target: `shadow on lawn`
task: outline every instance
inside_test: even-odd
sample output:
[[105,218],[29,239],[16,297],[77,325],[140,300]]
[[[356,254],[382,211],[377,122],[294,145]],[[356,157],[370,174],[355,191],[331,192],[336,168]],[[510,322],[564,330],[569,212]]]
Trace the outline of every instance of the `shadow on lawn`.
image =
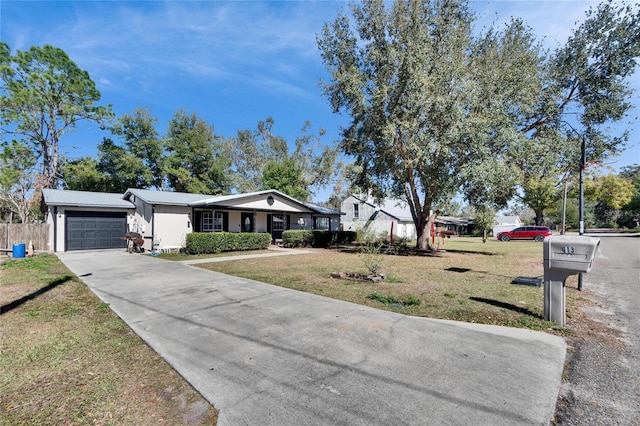
[[448,249],[444,248],[442,249],[447,251],[446,252],[452,253],[473,254],[489,256],[494,256],[498,254],[494,253],[493,253],[481,251],[468,250],[458,249]]
[[539,319],[545,319],[540,315],[533,312],[528,309],[511,304],[495,300],[477,297],[471,297],[468,299],[475,301],[487,304],[501,308],[506,309],[522,314],[532,316]]
[[[428,250],[423,250],[394,246],[380,245],[382,246],[375,246],[379,249],[379,253],[383,255],[409,256],[428,257],[441,257],[446,251]],[[361,253],[366,246],[341,246],[337,248],[341,252],[355,254]],[[326,247],[329,249],[337,249],[334,247]]]
[[66,275],[52,282],[46,286],[39,289],[30,294],[0,307],[0,315],[4,314],[20,306],[30,300],[34,299],[39,296],[68,281],[73,279],[73,276]]

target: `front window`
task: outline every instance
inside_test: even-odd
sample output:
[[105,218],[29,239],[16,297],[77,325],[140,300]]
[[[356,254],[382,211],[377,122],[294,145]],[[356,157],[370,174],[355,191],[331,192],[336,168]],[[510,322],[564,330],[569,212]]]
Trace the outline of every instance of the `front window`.
[[316,229],[321,230],[329,230],[330,228],[330,221],[329,217],[317,217],[316,220]]
[[355,203],[353,206],[353,217],[354,219],[358,219],[359,217],[359,204]]
[[282,215],[273,215],[273,230],[276,231],[282,231],[285,229],[285,225],[284,216]]
[[203,212],[202,217],[202,232],[218,232],[223,230],[223,217],[222,212]]

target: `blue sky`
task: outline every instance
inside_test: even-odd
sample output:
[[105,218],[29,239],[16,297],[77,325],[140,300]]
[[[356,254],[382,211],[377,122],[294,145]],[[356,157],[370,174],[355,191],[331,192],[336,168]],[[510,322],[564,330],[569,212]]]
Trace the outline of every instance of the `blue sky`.
[[[217,134],[231,138],[239,129],[254,129],[258,121],[272,116],[275,121],[274,133],[293,142],[306,120],[311,121],[316,132],[322,126],[327,132],[323,140],[327,145],[338,139],[340,126],[347,123],[347,118],[333,114],[317,83],[327,75],[316,46],[316,37],[324,23],[333,20],[340,8],[346,9],[348,3],[340,1],[64,1],[21,1],[1,0],[0,5],[0,38],[11,46],[12,50],[25,50],[34,45],[50,44],[64,50],[82,69],[87,70],[101,92],[103,103],[111,103],[117,116],[131,112],[137,107],[149,108],[158,121],[158,131],[163,134],[169,120],[178,109],[194,112],[213,125]],[[563,44],[589,7],[597,5],[594,1],[474,1],[470,4],[478,16],[477,29],[506,21],[512,16],[521,17],[550,48]],[[636,92],[632,101],[635,107],[623,124],[612,131],[619,133],[624,126],[632,131],[630,147],[612,166],[616,168],[640,162],[640,147],[638,117],[640,113],[640,74],[635,74],[633,84]],[[76,133],[66,136],[61,142],[61,150],[70,158],[96,154],[96,146],[107,133],[84,124]],[[316,194],[315,201],[325,201],[330,192],[329,188]]]

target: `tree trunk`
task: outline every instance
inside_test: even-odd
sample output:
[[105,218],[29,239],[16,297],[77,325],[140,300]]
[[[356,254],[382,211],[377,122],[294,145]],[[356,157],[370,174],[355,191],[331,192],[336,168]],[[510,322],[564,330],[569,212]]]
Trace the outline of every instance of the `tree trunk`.
[[420,223],[418,228],[417,226],[418,239],[417,244],[417,248],[421,250],[429,250],[434,248],[431,241],[432,229],[435,219],[437,216],[436,212],[430,215],[423,213],[420,218]]
[[535,218],[535,225],[538,226],[543,226],[544,222],[543,210],[535,210],[536,217]]

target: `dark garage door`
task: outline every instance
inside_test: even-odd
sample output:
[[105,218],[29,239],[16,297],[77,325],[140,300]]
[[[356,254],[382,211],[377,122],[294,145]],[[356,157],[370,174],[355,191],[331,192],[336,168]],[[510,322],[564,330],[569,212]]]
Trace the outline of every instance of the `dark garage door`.
[[66,224],[66,250],[82,250],[95,249],[126,248],[126,241],[122,239],[127,231],[126,220],[126,213],[106,212],[67,211]]

